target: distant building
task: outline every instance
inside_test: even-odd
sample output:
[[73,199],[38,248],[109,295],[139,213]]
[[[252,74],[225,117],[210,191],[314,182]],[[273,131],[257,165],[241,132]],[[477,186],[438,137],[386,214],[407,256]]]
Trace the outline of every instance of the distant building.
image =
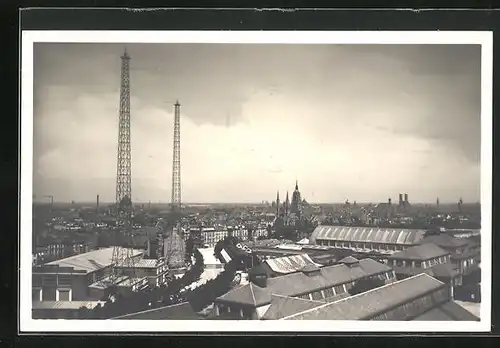
[[421,243],[432,243],[447,251],[450,255],[450,260],[454,268],[458,270],[463,275],[467,275],[474,271],[478,270],[480,261],[480,244],[472,240],[462,239],[453,237],[446,234],[435,235],[429,236],[422,240]]
[[462,284],[462,276],[450,261],[450,253],[436,245],[431,243],[427,243],[408,248],[408,249],[389,255],[387,261],[389,266],[393,267],[397,278],[401,280],[421,273],[425,273],[445,283],[450,285],[451,289]]
[[124,265],[120,266],[119,264],[117,267],[121,272],[121,274],[132,277],[141,278],[147,278],[148,283],[151,288],[158,287],[167,282],[168,267],[163,258],[158,259],[141,259],[134,263],[133,274],[131,269]]
[[[113,266],[112,260],[113,252],[113,248],[105,248],[47,263],[40,266],[33,267],[32,272],[32,297],[33,301],[85,301],[100,300],[110,286],[116,285],[127,280],[127,277],[122,277],[114,282],[114,284],[109,282]],[[133,262],[136,262],[141,259],[143,255],[143,250],[132,250]],[[134,288],[135,283],[140,283],[142,279],[138,279],[130,285],[130,289]]]
[[364,227],[329,226],[325,225],[319,225],[312,233],[310,239],[311,244],[341,248],[347,248],[360,252],[364,251],[368,252],[373,251],[383,254],[390,254],[397,251],[401,251],[411,246],[418,245],[426,235],[426,230],[412,229]]
[[262,319],[266,312],[272,305],[272,295],[279,295],[288,297],[325,303],[348,296],[348,292],[360,279],[379,279],[384,282],[389,283],[395,281],[395,275],[391,268],[370,259],[358,260],[349,260],[337,265],[319,268],[309,264],[300,271],[277,277],[269,278],[264,270],[260,272],[250,272],[250,283],[236,288],[215,300],[215,317],[227,319]]

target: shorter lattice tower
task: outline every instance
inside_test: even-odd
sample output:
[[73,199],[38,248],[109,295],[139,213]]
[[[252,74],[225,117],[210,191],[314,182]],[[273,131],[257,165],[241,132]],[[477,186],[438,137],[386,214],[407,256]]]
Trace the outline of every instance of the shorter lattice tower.
[[173,147],[173,155],[172,178],[172,186],[171,207],[173,211],[179,211],[181,207],[181,184],[180,161],[180,104],[178,100],[173,107],[175,107],[174,122]]

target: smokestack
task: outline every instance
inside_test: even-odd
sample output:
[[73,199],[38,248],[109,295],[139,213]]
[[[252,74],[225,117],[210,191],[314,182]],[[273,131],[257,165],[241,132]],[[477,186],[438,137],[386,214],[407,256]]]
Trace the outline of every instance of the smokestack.
[[407,203],[409,202],[408,198],[408,194],[406,192],[404,195],[404,202]]
[[99,194],[97,194],[96,201],[96,209],[98,213],[99,211]]
[[400,193],[399,196],[399,204],[402,205],[403,203],[403,194]]

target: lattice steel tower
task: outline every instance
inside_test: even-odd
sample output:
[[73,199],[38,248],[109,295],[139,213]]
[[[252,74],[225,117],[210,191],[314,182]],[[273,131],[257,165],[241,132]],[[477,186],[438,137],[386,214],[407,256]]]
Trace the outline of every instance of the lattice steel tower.
[[131,200],[131,143],[130,120],[130,65],[129,67],[130,58],[125,50],[124,54],[121,58],[121,79],[120,94],[119,117],[119,128],[118,141],[117,164],[116,197],[117,208],[120,213],[130,212],[132,203]]
[[173,149],[173,155],[172,178],[172,189],[171,206],[172,210],[180,211],[181,205],[181,186],[180,163],[180,104],[178,100],[174,105],[175,109],[174,124]]
[[131,142],[130,119],[130,58],[125,48],[123,56],[121,56],[121,78],[120,91],[119,114],[119,124],[117,160],[116,201],[116,206],[118,215],[118,219],[123,228],[115,229],[114,234],[115,238],[114,243],[112,259],[112,272],[110,276],[111,283],[114,283],[119,277],[123,275],[123,267],[127,268],[126,275],[135,279],[135,261],[132,257],[133,253],[131,248],[126,248],[122,247],[124,234],[128,233],[131,228],[132,203],[131,197]]

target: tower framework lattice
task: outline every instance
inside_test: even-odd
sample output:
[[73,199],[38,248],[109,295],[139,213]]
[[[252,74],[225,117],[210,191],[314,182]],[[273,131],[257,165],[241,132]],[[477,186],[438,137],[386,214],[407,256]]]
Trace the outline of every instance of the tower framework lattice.
[[175,107],[174,122],[173,149],[173,155],[172,178],[172,190],[171,205],[173,210],[179,210],[181,207],[181,184],[180,161],[180,103],[177,101],[174,106]]
[[117,163],[116,192],[116,201],[118,209],[121,213],[127,210],[131,207],[131,143],[130,120],[130,58],[126,51],[121,58],[121,80],[120,93],[119,116],[119,125]]

